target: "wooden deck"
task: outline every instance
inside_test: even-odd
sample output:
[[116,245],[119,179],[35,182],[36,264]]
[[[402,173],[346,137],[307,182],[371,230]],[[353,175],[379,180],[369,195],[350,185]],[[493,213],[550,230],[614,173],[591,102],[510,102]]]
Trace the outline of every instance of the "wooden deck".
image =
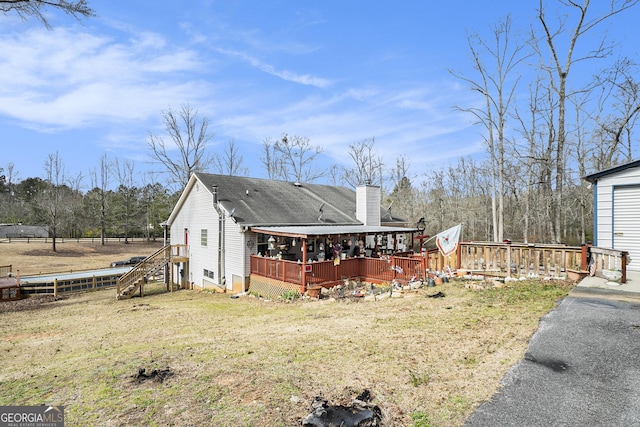
[[[419,254],[406,253],[378,258],[360,257],[343,259],[338,262],[326,261],[303,263],[267,257],[251,256],[251,274],[298,286],[303,293],[309,285],[319,285],[330,288],[346,280],[360,280],[374,283],[423,279],[436,274],[462,271],[472,274],[497,277],[544,277],[562,279],[577,279],[587,274],[589,261],[593,258],[596,266],[595,274],[602,274],[602,270],[611,265],[626,271],[626,252],[587,246],[548,245],[541,244],[472,242],[465,242],[460,244],[456,253],[444,258],[436,248]],[[623,272],[623,284],[626,276]]]

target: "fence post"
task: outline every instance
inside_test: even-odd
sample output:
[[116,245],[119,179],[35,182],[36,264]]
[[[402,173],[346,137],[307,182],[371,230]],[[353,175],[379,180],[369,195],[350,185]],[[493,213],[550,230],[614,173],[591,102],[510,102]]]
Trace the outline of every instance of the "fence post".
[[92,288],[95,292],[96,286],[96,278],[94,274],[92,277]]
[[57,298],[58,290],[58,278],[54,279],[54,298]]
[[506,273],[507,271],[506,277],[511,277],[511,263],[512,265],[511,256],[511,246],[510,241],[506,243],[507,258],[506,261]]
[[426,252],[421,252],[422,258],[422,265],[423,275],[423,279],[426,280],[428,279],[428,263],[427,252],[425,251]]
[[588,254],[587,250],[587,246],[586,244],[582,244],[581,249],[581,255],[582,259],[581,260],[581,269],[582,271],[586,271],[587,269],[587,264],[588,266],[587,259]]

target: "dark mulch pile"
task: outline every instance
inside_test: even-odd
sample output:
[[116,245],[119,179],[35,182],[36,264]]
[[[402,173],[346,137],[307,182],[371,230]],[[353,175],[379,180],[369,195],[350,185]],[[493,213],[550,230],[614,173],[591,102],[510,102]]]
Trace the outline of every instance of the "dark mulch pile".
[[154,381],[159,383],[163,383],[167,379],[173,376],[174,372],[168,367],[165,369],[153,369],[151,372],[147,373],[145,368],[138,368],[138,373],[133,376],[133,380],[138,383],[141,383],[147,381]]
[[372,398],[371,394],[368,390],[364,390],[347,405],[329,405],[327,400],[317,396],[312,405],[313,411],[301,421],[303,426],[312,427],[332,427],[336,426],[349,427],[378,427],[382,426],[382,414],[381,410],[378,406],[371,403]]

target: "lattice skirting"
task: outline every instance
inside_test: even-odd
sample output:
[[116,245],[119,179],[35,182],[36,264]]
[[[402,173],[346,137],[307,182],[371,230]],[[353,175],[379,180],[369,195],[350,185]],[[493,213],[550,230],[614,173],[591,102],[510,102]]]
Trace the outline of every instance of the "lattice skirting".
[[301,287],[298,285],[286,282],[280,280],[272,279],[257,275],[250,275],[250,281],[249,292],[255,292],[264,298],[275,299],[289,291],[293,291],[301,294]]

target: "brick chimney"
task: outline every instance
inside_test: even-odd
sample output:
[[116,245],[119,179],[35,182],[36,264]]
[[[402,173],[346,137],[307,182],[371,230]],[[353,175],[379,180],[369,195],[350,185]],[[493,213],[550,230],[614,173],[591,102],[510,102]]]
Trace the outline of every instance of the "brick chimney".
[[380,187],[368,184],[356,186],[356,218],[367,226],[380,226],[380,215],[381,193]]

